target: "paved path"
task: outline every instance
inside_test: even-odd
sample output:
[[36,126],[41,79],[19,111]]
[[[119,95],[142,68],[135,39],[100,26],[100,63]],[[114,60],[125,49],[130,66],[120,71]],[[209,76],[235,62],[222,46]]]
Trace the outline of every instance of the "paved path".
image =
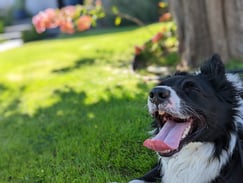
[[11,49],[22,46],[23,44],[23,43],[22,39],[15,39],[13,40],[9,40],[2,43],[0,43],[0,52],[1,52]]
[[31,20],[27,19],[28,20],[22,20],[21,22],[17,22],[13,25],[5,27],[5,32],[1,34],[0,35],[0,40],[7,40],[5,41],[0,43],[0,52],[1,52],[14,48],[19,47],[23,45],[23,42],[21,38],[21,33],[22,31],[31,29]]

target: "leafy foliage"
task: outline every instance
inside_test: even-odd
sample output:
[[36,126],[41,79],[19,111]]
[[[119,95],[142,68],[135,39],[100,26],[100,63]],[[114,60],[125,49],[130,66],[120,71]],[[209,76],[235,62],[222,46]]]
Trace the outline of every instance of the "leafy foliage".
[[34,28],[29,29],[31,30],[26,30],[22,31],[21,36],[21,37],[23,41],[23,42],[27,43],[26,42],[34,41],[38,40],[45,39],[47,36],[45,32],[40,34],[36,32]]
[[[158,3],[161,1],[157,0],[152,0],[154,1],[146,0],[132,0],[134,1],[126,0],[109,0],[109,6],[105,7],[104,8],[107,13],[104,21],[110,22],[111,26],[115,21],[115,25],[131,25],[133,24],[142,25],[158,21],[159,13]],[[116,23],[119,22],[119,24]]]
[[[159,67],[164,66],[175,66],[178,62],[179,58],[176,52],[177,50],[178,44],[176,36],[176,26],[174,22],[172,21],[172,17],[170,13],[168,11],[168,4],[164,2],[161,2],[158,4],[161,9],[161,15],[159,19],[159,21],[164,23],[161,23],[161,30],[155,34],[152,38],[147,41],[141,46],[135,46],[135,54],[133,64],[133,69],[139,71],[137,70],[142,70],[142,72],[151,66]],[[156,71],[159,75],[163,73],[159,73]]]
[[167,23],[161,24],[161,31],[155,34],[152,38],[147,41],[141,46],[135,46],[135,55],[133,63],[133,68],[134,70],[145,69],[149,66],[175,66],[178,62],[178,57],[176,53],[177,48],[178,44],[176,37],[176,27],[174,23],[173,22],[169,22]]
[[35,27],[37,32],[40,33],[44,32],[47,29],[55,28],[59,27],[61,31],[65,33],[72,34],[77,31],[84,31],[90,29],[91,25],[95,25],[97,20],[97,19],[105,17],[104,16],[104,12],[102,7],[100,3],[96,2],[95,6],[83,6],[79,5],[73,6],[67,6],[61,9],[52,9],[50,8],[40,12],[36,15],[34,16],[32,20],[33,24]]

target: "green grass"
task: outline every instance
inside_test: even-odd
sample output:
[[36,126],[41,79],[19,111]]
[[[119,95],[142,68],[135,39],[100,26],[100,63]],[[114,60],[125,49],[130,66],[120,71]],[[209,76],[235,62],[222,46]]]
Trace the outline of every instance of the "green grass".
[[143,140],[149,136],[147,132],[150,128],[151,119],[147,112],[146,103],[147,93],[152,85],[145,83],[130,71],[130,64],[133,58],[134,45],[140,45],[160,29],[161,24],[157,24],[142,28],[120,28],[115,30],[88,32],[75,37],[62,37],[61,39],[42,41],[25,44],[23,47],[7,51],[0,54],[0,152],[0,182],[92,182],[100,183],[111,182],[125,182],[140,175],[150,168],[155,161],[156,155],[142,146]]

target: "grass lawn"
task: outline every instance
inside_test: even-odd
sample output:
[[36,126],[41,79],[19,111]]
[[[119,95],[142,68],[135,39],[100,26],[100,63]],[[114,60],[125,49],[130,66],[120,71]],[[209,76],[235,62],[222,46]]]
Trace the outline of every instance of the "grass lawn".
[[88,32],[72,38],[64,37],[60,39],[34,42],[26,44],[22,47],[4,52],[0,54],[0,154],[0,182],[75,182],[94,183],[125,182],[147,171],[154,164],[156,155],[142,146],[143,140],[150,135],[146,134],[150,127],[151,118],[147,112],[146,101],[148,92],[152,85],[145,83],[130,71],[130,64],[133,57],[134,45],[140,45],[160,29],[162,24],[155,24],[141,28],[121,28],[114,30],[90,33]]

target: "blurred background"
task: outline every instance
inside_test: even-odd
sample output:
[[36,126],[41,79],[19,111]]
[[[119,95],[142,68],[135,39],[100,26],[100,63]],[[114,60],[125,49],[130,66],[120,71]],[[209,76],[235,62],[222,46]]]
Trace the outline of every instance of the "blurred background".
[[147,111],[147,94],[160,78],[172,74],[177,70],[192,72],[198,69],[199,65],[215,53],[219,54],[222,58],[227,70],[242,74],[243,64],[243,0],[207,0],[203,1],[187,0],[82,0],[0,0],[0,155],[0,182],[70,182],[95,183],[126,182],[140,176],[152,167],[157,158],[155,153],[142,146],[144,140],[149,137],[148,131],[152,130],[150,125],[152,120]]

